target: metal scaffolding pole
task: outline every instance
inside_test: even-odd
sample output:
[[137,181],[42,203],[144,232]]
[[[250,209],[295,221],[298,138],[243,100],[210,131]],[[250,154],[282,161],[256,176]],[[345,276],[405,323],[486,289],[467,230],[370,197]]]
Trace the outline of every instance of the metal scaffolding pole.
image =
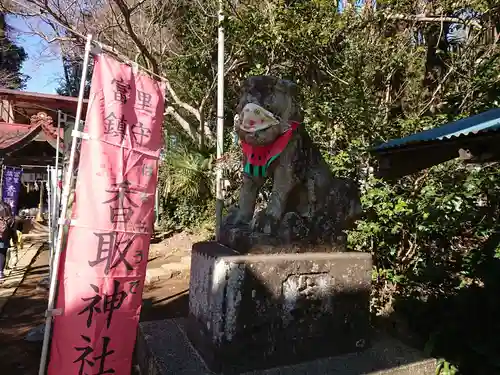
[[[216,155],[218,160],[223,156],[223,149],[224,135],[223,131],[224,123],[224,44],[224,30],[222,24],[224,20],[223,9],[223,0],[219,0],[219,10],[218,19],[219,23],[218,30],[218,66],[217,97],[217,125],[216,134],[217,132],[216,143],[217,148]],[[223,172],[221,167],[219,166],[216,172],[216,239],[220,239],[220,230],[222,222],[222,214],[224,205],[223,188]]]

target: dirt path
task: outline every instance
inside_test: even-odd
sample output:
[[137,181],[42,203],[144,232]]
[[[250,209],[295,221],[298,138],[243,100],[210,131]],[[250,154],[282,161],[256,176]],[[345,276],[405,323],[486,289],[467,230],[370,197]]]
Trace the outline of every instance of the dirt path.
[[207,233],[202,232],[195,234],[190,234],[183,232],[173,235],[158,243],[152,242],[150,249],[148,263],[148,274],[157,276],[153,282],[146,286],[143,295],[143,304],[141,316],[141,321],[157,320],[183,316],[187,316],[188,310],[189,272],[191,250],[193,243],[207,239]]
[[41,346],[39,343],[31,343],[24,340],[25,336],[30,330],[38,325],[43,323],[44,319],[44,313],[47,307],[47,292],[43,290],[37,289],[37,285],[40,280],[48,275],[48,253],[45,248],[41,251],[28,271],[24,280],[4,307],[0,320],[0,366],[2,374],[11,375],[36,375],[38,372],[38,367],[40,358]]
[[187,316],[188,312],[188,302],[189,280],[187,276],[185,277],[178,277],[163,281],[163,280],[145,288],[143,295],[143,303],[141,315],[141,321],[159,320],[177,317]]

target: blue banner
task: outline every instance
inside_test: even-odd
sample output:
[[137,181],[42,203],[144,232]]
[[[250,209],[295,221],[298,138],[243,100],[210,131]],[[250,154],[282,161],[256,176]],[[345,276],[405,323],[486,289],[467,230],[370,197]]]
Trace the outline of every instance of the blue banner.
[[13,215],[17,215],[18,207],[18,201],[21,184],[22,169],[20,168],[5,166],[3,172],[2,196],[2,200],[6,203],[10,205]]

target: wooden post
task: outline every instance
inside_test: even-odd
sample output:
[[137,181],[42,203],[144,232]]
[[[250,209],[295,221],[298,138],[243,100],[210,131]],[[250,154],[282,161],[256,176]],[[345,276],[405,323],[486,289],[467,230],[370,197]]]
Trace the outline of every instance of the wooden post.
[[44,185],[43,180],[40,185],[40,198],[37,216],[36,217],[36,221],[40,223],[44,221],[42,213],[43,209],[44,190]]
[[14,114],[13,109],[13,104],[12,100],[4,99],[3,98],[0,102],[0,117],[2,121],[7,123],[11,122],[15,122]]
[[1,197],[0,195],[0,200],[3,200],[3,181],[5,165],[4,164],[4,159],[2,158],[1,174],[0,181],[0,191]]

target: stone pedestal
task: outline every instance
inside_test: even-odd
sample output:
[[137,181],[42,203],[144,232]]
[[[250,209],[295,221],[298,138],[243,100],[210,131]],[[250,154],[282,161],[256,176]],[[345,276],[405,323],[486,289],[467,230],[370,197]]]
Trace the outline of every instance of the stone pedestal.
[[283,252],[273,255],[241,255],[229,248],[213,241],[194,244],[192,255],[189,304],[190,312],[187,323],[187,335],[210,369],[215,372],[236,373],[297,363],[322,357],[333,356],[362,350],[370,344],[369,301],[372,263],[370,254],[345,252],[288,254]]
[[[371,346],[366,350],[360,352],[302,362],[298,364],[246,372],[240,375],[435,375],[437,361],[421,352],[405,345],[381,332],[375,332]],[[187,321],[183,318],[178,318],[140,323],[136,348],[136,356],[141,374],[148,375],[213,375],[186,337]]]

